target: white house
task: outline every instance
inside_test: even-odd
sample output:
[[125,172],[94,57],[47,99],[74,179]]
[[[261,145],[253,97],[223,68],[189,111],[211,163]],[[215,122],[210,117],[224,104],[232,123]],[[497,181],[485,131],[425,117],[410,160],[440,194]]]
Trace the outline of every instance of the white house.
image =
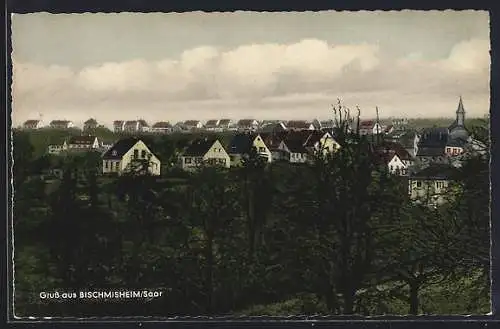
[[230,168],[230,157],[221,143],[215,138],[201,138],[193,141],[181,155],[181,167],[185,170],[193,170],[198,168],[202,165],[218,166],[226,168]]
[[98,138],[95,136],[73,136],[68,139],[68,141],[64,143],[67,145],[67,149],[70,151],[88,151],[94,149],[94,150],[99,148],[100,144]]
[[375,135],[384,133],[384,129],[380,123],[372,120],[367,120],[365,121],[360,121],[359,126],[360,131],[359,131],[361,135],[371,135],[371,134]]
[[219,124],[220,120],[214,119],[212,120],[208,120],[205,124],[204,126],[205,130],[210,131],[217,131],[219,128]]
[[411,200],[431,206],[438,206],[448,201],[450,196],[449,192],[451,187],[452,182],[456,179],[454,176],[457,171],[453,166],[440,164],[433,164],[418,172],[410,174],[409,181],[408,192]]
[[103,174],[116,174],[121,175],[124,173],[135,171],[139,171],[143,164],[147,162],[147,169],[150,174],[155,176],[159,176],[161,172],[161,163],[157,156],[156,156],[142,140],[134,137],[130,137],[118,141],[102,155],[103,165]]
[[283,151],[282,155],[285,154],[285,159],[292,163],[306,163],[308,159],[309,154],[307,150],[304,146],[301,140],[297,139],[290,139],[286,140],[282,140],[277,150]]
[[115,131],[115,133],[124,131],[125,127],[125,121],[121,120],[115,120],[113,123],[114,133]]
[[237,129],[240,131],[256,131],[259,127],[259,123],[257,120],[251,119],[242,119],[237,122]]
[[163,121],[159,122],[157,122],[151,127],[151,131],[155,133],[169,133],[173,131],[173,127],[172,126],[169,122]]
[[228,151],[229,155],[231,159],[231,166],[236,166],[240,164],[243,158],[249,154],[254,149],[260,157],[264,158],[268,163],[273,161],[272,153],[270,149],[266,144],[263,138],[259,134],[251,133],[239,133],[234,136],[231,141]]
[[71,121],[65,120],[54,120],[50,122],[50,127],[56,129],[66,129],[74,127],[74,125]]
[[23,128],[26,129],[39,129],[43,127],[43,123],[42,120],[28,120],[23,123]]
[[315,128],[314,124],[303,120],[291,120],[286,123],[286,128],[289,130],[315,130]]
[[203,125],[200,120],[186,120],[185,122],[184,120],[183,126],[188,130],[192,130],[199,129],[203,128]]

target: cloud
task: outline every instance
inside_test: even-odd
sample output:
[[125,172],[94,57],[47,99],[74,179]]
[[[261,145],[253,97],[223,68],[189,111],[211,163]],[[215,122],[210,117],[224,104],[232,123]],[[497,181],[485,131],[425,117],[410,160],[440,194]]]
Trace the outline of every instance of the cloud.
[[[167,58],[153,63],[140,59],[124,62],[109,62],[86,67],[77,71],[69,67],[53,66],[44,67],[33,63],[20,63],[14,60],[13,73],[14,118],[24,120],[36,110],[51,113],[62,113],[68,116],[87,116],[94,114],[103,118],[135,116],[139,113],[145,116],[167,111],[171,117],[207,117],[225,115],[246,116],[237,111],[260,111],[260,116],[271,110],[284,114],[289,109],[296,109],[289,116],[314,116],[325,111],[338,96],[347,100],[346,95],[362,103],[389,107],[402,113],[414,114],[415,104],[407,104],[408,99],[440,103],[445,98],[455,101],[459,94],[471,95],[483,108],[476,111],[488,111],[483,100],[489,97],[489,42],[485,40],[466,40],[455,45],[446,59],[427,61],[424,53],[411,53],[401,58],[393,58],[373,44],[327,44],[324,40],[306,39],[293,44],[250,44],[231,49],[221,49],[210,46],[202,46],[184,51],[178,58]],[[422,115],[432,115],[437,112],[422,108]]]

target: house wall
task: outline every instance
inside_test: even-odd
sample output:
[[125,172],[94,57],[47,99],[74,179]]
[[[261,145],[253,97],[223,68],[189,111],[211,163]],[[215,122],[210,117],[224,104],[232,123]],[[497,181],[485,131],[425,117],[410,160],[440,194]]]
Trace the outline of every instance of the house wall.
[[407,173],[408,166],[396,155],[389,161],[388,165],[388,169],[390,173],[395,174],[406,175]]
[[326,133],[320,140],[318,144],[317,142],[316,150],[323,150],[323,155],[327,156],[326,155],[334,152],[340,148],[340,144],[334,140],[332,136],[328,133]]
[[426,180],[414,179],[409,181],[409,193],[410,199],[439,205],[445,203],[447,200],[446,193],[450,185],[450,182],[446,180]]
[[115,173],[119,174],[121,171],[121,160],[107,160],[103,159],[102,166],[103,170],[102,168],[104,174]]
[[189,156],[182,156],[181,159],[181,166],[183,170],[193,170],[197,168],[203,161],[203,157],[201,156],[197,157]]
[[375,123],[373,127],[372,128],[372,134],[378,134],[376,133],[380,134],[384,132],[384,128],[379,123]]
[[203,157],[204,162],[205,161],[209,161],[211,159],[222,161],[221,165],[226,168],[230,168],[230,158],[228,154],[225,150],[222,144],[217,140]]
[[253,141],[253,146],[257,149],[258,153],[267,155],[267,162],[272,162],[272,153],[266,145],[259,134]]
[[[134,150],[138,150],[139,155],[138,159],[147,159],[151,154],[151,158],[149,159],[150,165],[149,170],[152,175],[160,175],[161,171],[161,164],[160,160],[156,157],[142,141],[138,141],[131,149],[124,154],[120,163],[120,172],[126,171],[130,168],[131,164],[134,159]],[[146,157],[142,157],[142,151],[146,151],[145,152]]]
[[464,150],[463,149],[462,147],[451,147],[447,146],[445,149],[445,153],[450,156],[457,155],[458,155],[462,154]]

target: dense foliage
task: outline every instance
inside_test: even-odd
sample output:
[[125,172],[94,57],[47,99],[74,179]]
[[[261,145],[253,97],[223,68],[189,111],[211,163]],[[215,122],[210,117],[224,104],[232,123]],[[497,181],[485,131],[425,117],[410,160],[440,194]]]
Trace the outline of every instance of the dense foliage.
[[[143,175],[104,177],[99,174],[99,156],[92,153],[80,156],[55,157],[35,154],[33,143],[24,131],[14,134],[14,155],[15,309],[16,316],[162,315],[224,315],[352,314],[489,313],[489,171],[487,158],[472,158],[463,165],[459,188],[446,206],[434,209],[409,203],[404,179],[392,176],[375,163],[370,143],[363,137],[340,127],[339,136],[344,147],[327,159],[318,157],[313,165],[266,164],[253,152],[240,168],[222,169],[206,167],[189,174],[174,170],[168,165],[161,178]],[[40,292],[144,288],[163,291],[162,297],[146,300],[41,300]],[[179,138],[170,142],[151,141],[165,164],[174,164],[179,148],[186,142]],[[61,179],[51,176],[48,172],[55,167],[64,169]]]

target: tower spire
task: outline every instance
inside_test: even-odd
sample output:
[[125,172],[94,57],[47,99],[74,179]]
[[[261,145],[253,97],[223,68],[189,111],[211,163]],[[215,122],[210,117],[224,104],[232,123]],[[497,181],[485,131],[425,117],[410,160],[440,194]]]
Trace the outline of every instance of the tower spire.
[[463,103],[462,96],[460,96],[459,101],[459,103],[456,112],[456,122],[458,126],[464,126],[465,120],[465,111]]

